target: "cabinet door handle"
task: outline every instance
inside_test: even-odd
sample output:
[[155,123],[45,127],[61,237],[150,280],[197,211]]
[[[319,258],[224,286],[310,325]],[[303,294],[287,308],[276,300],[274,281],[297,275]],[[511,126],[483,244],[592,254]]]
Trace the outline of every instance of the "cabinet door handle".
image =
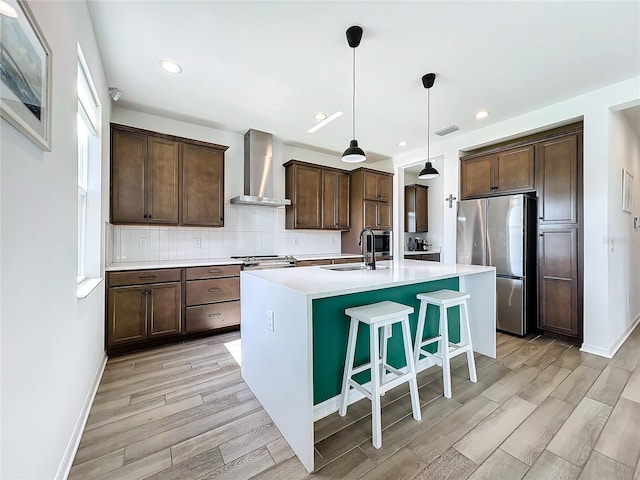
[[156,278],[156,276],[154,275],[147,275],[145,276],[139,276],[139,279],[149,279]]
[[212,293],[214,292],[218,292],[222,290],[219,288],[211,288],[213,289],[209,289],[208,292]]
[[544,218],[545,217],[541,216],[540,215],[539,220],[543,220]]
[[215,269],[213,270],[208,270],[208,273],[212,273],[210,274],[217,273],[221,273],[223,272],[219,269]]
[[145,219],[149,217],[148,216],[147,214],[144,214],[144,217]]
[[208,315],[209,318],[214,317],[222,316],[221,315],[221,313],[213,313]]
[[148,218],[151,219],[152,217],[151,213],[150,215],[149,213]]

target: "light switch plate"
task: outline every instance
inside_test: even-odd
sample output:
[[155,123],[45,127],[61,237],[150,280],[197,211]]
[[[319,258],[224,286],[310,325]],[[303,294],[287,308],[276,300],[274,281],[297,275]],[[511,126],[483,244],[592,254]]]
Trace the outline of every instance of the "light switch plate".
[[139,237],[139,248],[147,248],[148,244],[148,239],[144,237]]
[[194,238],[194,247],[197,248],[201,248],[201,238]]
[[635,229],[640,228],[640,217],[634,217],[634,227]]

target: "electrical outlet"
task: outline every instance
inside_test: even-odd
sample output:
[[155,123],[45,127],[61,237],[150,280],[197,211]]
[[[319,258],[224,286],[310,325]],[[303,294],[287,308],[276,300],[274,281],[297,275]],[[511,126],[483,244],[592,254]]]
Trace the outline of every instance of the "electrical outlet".
[[298,246],[299,244],[299,238],[297,237],[293,237],[293,246]]
[[336,244],[335,237],[332,237],[331,240],[330,245],[335,246]]
[[274,311],[268,310],[267,313],[267,327],[270,331],[274,332],[274,328],[275,316]]
[[194,238],[194,247],[197,248],[201,248],[201,238]]
[[148,244],[148,239],[143,237],[139,237],[139,248],[147,248]]

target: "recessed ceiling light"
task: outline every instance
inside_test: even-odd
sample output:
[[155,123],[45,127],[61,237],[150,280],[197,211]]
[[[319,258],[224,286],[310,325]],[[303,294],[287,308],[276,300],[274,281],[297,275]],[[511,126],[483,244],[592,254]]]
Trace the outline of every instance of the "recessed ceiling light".
[[178,64],[170,60],[162,60],[160,63],[163,69],[169,73],[175,74],[179,74],[183,71],[182,67]]
[[408,142],[403,140],[404,141],[399,141],[397,145],[401,147],[407,146],[408,144]]
[[489,116],[489,112],[485,110],[480,110],[482,111],[477,112],[475,116],[476,119],[483,119]]
[[315,125],[308,130],[307,129],[307,133],[313,133],[343,115],[343,111],[336,111],[336,112]]
[[6,2],[4,1],[0,1],[0,14],[4,15],[11,18],[15,18],[18,16],[17,12],[14,7],[10,5]]
[[314,119],[317,120],[325,120],[327,117],[327,115],[323,113],[318,113],[314,114]]

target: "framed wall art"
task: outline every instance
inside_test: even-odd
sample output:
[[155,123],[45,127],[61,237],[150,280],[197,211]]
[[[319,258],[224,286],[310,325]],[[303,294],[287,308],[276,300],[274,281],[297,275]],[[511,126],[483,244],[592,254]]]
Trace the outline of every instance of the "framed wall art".
[[622,180],[622,210],[628,212],[632,212],[633,204],[633,176],[625,169],[623,169]]
[[45,151],[51,151],[51,78],[52,56],[51,50],[28,5],[25,0],[4,0],[0,20],[0,115]]

